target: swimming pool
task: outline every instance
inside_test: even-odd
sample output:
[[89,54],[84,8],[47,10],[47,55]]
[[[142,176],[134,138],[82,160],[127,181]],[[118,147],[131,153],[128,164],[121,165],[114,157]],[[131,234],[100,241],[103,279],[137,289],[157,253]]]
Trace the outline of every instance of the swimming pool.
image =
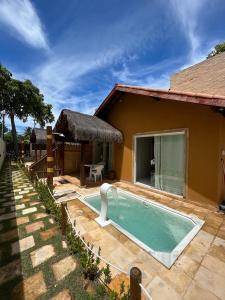
[[[198,232],[202,226],[204,222],[198,218],[186,215],[175,210],[133,194],[119,189],[118,192],[118,199],[114,199],[110,191],[108,194],[109,198],[108,205],[108,218],[112,220],[112,224],[117,228],[167,267],[170,268],[177,258],[188,244]],[[84,197],[83,201],[91,208],[99,214],[101,207],[101,197],[99,193]]]

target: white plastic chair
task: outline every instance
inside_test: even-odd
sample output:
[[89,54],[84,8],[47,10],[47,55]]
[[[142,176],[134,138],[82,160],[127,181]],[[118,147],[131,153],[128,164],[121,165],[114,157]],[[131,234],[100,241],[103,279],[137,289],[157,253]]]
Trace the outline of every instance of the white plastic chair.
[[100,166],[96,166],[92,168],[91,168],[90,172],[90,176],[91,178],[94,177],[94,182],[95,180],[95,183],[100,176],[101,182],[102,180],[102,172],[104,168],[104,166],[102,165],[98,165]]

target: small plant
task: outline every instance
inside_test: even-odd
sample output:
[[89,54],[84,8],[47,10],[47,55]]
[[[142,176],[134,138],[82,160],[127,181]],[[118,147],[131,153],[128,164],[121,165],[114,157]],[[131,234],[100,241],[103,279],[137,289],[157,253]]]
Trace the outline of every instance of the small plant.
[[40,199],[44,204],[46,208],[46,212],[52,214],[57,222],[60,223],[61,223],[62,218],[61,211],[60,207],[57,206],[48,189],[46,185],[41,182],[37,182],[36,185],[36,189],[39,195]]
[[[88,243],[88,248],[89,246],[91,250],[88,249],[85,249],[81,255],[80,259],[84,274],[85,279],[88,279],[93,281],[100,277],[103,271],[104,270],[99,268],[100,260],[98,257],[96,259],[94,253],[91,251],[93,248],[93,244],[91,247]],[[98,255],[100,255],[101,250],[99,246]]]
[[96,295],[97,299],[104,299],[104,298],[107,294],[107,290],[105,286],[101,284],[102,285],[97,285],[96,288]]
[[105,268],[103,269],[103,273],[104,277],[103,281],[106,285],[110,284],[110,283],[112,279],[112,277],[109,265],[107,264]]
[[110,295],[110,299],[113,300],[129,300],[130,298],[130,288],[125,286],[124,281],[120,284],[120,289],[119,293],[115,291],[111,291]]

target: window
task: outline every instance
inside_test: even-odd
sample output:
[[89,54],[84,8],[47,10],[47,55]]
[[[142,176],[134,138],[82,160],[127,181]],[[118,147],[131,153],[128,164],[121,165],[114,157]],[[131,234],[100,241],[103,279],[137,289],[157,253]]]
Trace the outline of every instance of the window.
[[157,189],[163,191],[182,196],[184,195],[185,175],[185,131],[180,132],[166,133],[159,134],[141,135],[135,136],[135,182],[147,185]]

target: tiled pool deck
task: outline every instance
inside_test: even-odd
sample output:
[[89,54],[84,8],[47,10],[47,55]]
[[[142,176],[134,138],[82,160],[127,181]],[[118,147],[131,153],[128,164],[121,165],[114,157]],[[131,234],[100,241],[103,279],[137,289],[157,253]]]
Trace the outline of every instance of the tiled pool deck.
[[[196,216],[205,221],[205,224],[197,235],[185,249],[170,270],[165,267],[114,227],[110,225],[103,228],[98,225],[94,220],[97,214],[77,199],[68,202],[68,210],[73,220],[76,220],[76,225],[83,237],[97,248],[100,246],[102,250],[101,255],[111,263],[128,272],[132,266],[136,266],[141,269],[143,276],[143,283],[152,296],[153,300],[180,299],[189,299],[193,300],[202,299],[206,300],[211,299],[225,299],[225,215],[217,212],[217,207],[210,203],[202,205],[196,203],[179,200],[164,196],[160,196],[145,189],[130,184],[118,182],[114,184],[121,188],[155,201],[182,212]],[[79,188],[74,181],[74,184],[64,184],[56,187],[56,190],[61,190],[74,189],[79,193],[83,195],[88,195],[93,193],[99,191],[99,188]],[[111,269],[114,277],[114,282],[125,276],[115,269]],[[70,176],[66,176],[66,180],[70,180]]]

